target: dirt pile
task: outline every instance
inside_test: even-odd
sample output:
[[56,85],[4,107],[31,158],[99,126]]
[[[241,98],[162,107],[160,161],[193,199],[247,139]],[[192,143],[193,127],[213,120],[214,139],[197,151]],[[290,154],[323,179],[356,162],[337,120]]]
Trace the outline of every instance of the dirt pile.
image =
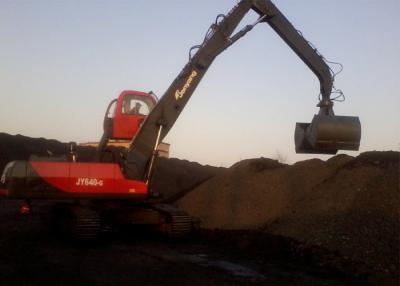
[[195,187],[225,170],[225,168],[212,167],[207,165],[205,166],[195,162],[173,158],[168,159],[164,158],[158,158],[156,168],[152,181],[151,188],[158,193],[162,194],[163,198],[171,202],[183,197],[186,193],[190,191]]
[[290,166],[266,159],[254,159],[240,162],[221,174],[204,183],[179,201],[179,205],[193,215],[201,219],[203,227],[211,229],[260,229],[266,232],[293,238],[304,243],[305,247],[312,245],[325,248],[346,260],[361,263],[359,270],[363,271],[362,267],[367,267],[366,272],[392,276],[399,275],[399,237],[400,233],[399,210],[400,203],[399,182],[399,152],[366,152],[355,158],[345,155],[338,155],[325,162],[315,159],[299,162]]
[[335,158],[335,160],[329,163],[316,159],[296,163],[292,166],[281,164],[274,160],[262,158],[242,161],[234,165],[225,172],[208,181],[179,201],[179,205],[202,219],[204,228],[241,229],[254,229],[276,220],[292,209],[291,206],[304,199],[308,198],[314,187],[330,177],[336,172],[337,167],[348,161],[350,157],[344,155]]

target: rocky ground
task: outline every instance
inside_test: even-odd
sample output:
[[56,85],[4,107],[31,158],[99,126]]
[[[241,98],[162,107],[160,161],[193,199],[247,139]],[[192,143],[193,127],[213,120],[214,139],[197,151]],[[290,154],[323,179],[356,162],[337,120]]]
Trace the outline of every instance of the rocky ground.
[[189,193],[178,201],[178,205],[194,216],[200,218],[204,229],[247,229],[256,230],[293,239],[301,243],[303,247],[319,253],[322,263],[339,268],[351,268],[353,273],[370,276],[373,281],[399,281],[399,251],[400,233],[399,210],[400,202],[399,179],[399,152],[366,152],[354,158],[346,155],[338,155],[325,162],[315,159],[299,162],[293,165],[285,165],[269,159],[253,159],[239,162],[221,174],[217,175]]
[[150,285],[223,285],[301,285],[332,286],[369,285],[364,277],[355,277],[328,267],[321,267],[313,257],[299,254],[293,251],[296,242],[280,237],[264,235],[248,232],[237,232],[201,231],[186,239],[176,241],[150,233],[139,231],[135,228],[121,230],[109,239],[87,244],[78,244],[49,233],[41,224],[34,205],[33,214],[29,216],[21,216],[18,212],[19,201],[1,201],[0,206],[0,285]]
[[[69,244],[51,236],[35,221],[17,215],[15,202],[2,201],[0,207],[0,264],[3,269],[0,280],[21,285],[49,284],[80,285],[80,280],[97,285],[126,285],[136,280],[145,285],[171,284],[186,285],[204,285],[204,280],[213,285],[244,285],[250,283],[266,285],[399,285],[399,242],[400,233],[399,210],[400,202],[399,179],[399,152],[367,152],[355,157],[340,154],[326,161],[314,159],[288,165],[264,158],[245,160],[237,163],[229,168],[217,168],[177,159],[160,159],[152,188],[169,202],[176,204],[201,221],[202,232],[185,243],[177,243],[132,232],[124,233],[109,243],[87,248]],[[59,155],[68,153],[68,145],[57,141],[0,134],[0,169],[10,160],[28,159],[30,154],[44,155],[51,154]],[[79,158],[84,161],[94,160],[95,150],[87,147],[78,147]],[[70,276],[71,272],[80,274]]]

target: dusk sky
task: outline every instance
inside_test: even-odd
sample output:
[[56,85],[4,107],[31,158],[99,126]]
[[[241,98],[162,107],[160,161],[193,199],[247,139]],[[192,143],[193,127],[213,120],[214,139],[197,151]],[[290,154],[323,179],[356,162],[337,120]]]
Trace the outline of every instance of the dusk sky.
[[[0,0],[0,132],[78,142],[96,141],[101,137],[103,116],[108,103],[124,89],[152,91],[161,96],[188,60],[188,48],[201,42],[209,26],[218,14],[227,12],[236,4],[235,0],[205,1],[45,1]],[[261,24],[216,59],[165,141],[171,144],[171,156],[218,166],[228,166],[241,159],[258,157],[283,158],[289,163],[315,157],[314,155],[295,155],[293,135],[296,122],[310,122],[317,110],[319,82],[313,74],[267,24]],[[399,81],[400,53],[400,0],[373,1],[363,0],[311,0],[307,1],[275,0],[275,4],[304,36],[329,60],[342,63],[345,69],[336,77],[335,85],[344,91],[346,102],[334,104],[335,114],[359,116],[362,124],[361,152],[373,150],[400,150]],[[252,12],[242,23],[247,24],[258,18]],[[345,152],[354,156],[360,152]],[[325,160],[330,156],[319,156]]]

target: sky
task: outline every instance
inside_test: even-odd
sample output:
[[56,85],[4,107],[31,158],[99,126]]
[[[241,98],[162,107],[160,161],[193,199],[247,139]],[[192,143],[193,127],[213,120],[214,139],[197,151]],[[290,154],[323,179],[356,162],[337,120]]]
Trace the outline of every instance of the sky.
[[[101,137],[103,116],[108,103],[123,90],[152,91],[161,96],[186,63],[190,47],[201,42],[209,26],[218,14],[227,12],[236,4],[235,0],[173,1],[100,1],[0,0],[0,132],[78,142],[96,141]],[[326,159],[330,156],[301,155],[295,153],[293,135],[296,122],[310,122],[317,110],[319,82],[313,74],[267,24],[262,23],[218,57],[200,84],[165,141],[171,144],[171,156],[217,166],[228,166],[242,159],[264,157],[278,159],[290,163],[315,157]],[[275,4],[292,23],[327,59],[343,64],[344,69],[336,78],[335,85],[345,92],[346,102],[335,104],[334,109],[337,115],[359,116],[362,124],[361,152],[373,150],[400,150],[399,82],[400,50],[400,0],[373,1],[365,0],[310,0],[306,1],[274,0]],[[243,26],[258,18],[251,12],[243,21]],[[360,152],[339,152],[355,156]]]

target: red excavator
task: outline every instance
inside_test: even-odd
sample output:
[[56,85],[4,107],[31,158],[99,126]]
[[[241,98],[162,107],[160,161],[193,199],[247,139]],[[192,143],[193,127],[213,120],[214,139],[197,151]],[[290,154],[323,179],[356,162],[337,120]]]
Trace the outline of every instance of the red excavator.
[[[78,162],[72,152],[69,160],[56,160],[48,158],[33,158],[28,161],[13,161],[7,165],[1,178],[2,184],[2,193],[6,198],[21,199],[28,201],[25,210],[29,210],[29,201],[34,200],[53,200],[47,216],[51,224],[68,231],[78,238],[85,239],[97,237],[100,233],[116,225],[129,224],[144,225],[170,235],[177,236],[189,233],[193,227],[193,219],[182,211],[173,206],[164,203],[162,199],[154,197],[149,187],[157,155],[157,147],[172,127],[202,78],[216,57],[260,23],[268,23],[274,30],[315,74],[320,82],[319,112],[313,118],[311,123],[297,123],[295,130],[295,147],[297,153],[334,154],[339,150],[358,150],[361,136],[361,126],[358,117],[338,116],[333,113],[333,101],[337,99],[333,85],[334,75],[324,58],[293,26],[270,0],[241,0],[227,15],[220,14],[208,30],[202,44],[190,48],[189,61],[178,75],[158,102],[152,94],[135,91],[125,91],[115,100],[110,103],[104,119],[104,132],[98,147],[98,162],[90,163]],[[108,142],[113,139],[131,140],[129,146],[124,152],[120,152],[108,162],[104,162],[104,155],[109,151]],[[259,15],[259,19],[234,33],[243,17],[251,10]]]

